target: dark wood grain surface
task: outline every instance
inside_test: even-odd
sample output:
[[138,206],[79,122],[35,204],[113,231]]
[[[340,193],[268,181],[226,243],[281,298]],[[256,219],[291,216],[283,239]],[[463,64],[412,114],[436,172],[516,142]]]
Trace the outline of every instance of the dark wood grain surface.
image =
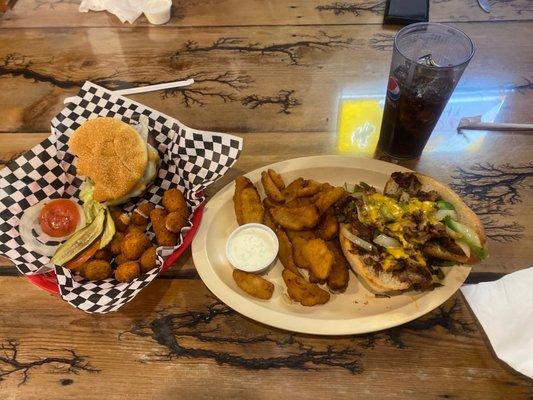
[[[130,96],[197,128],[233,133],[245,139],[244,151],[236,165],[207,191],[208,199],[239,175],[274,162],[308,155],[339,154],[373,157],[372,149],[359,149],[347,142],[341,127],[346,106],[355,98],[379,98],[384,96],[396,26],[381,26],[385,1],[347,1],[174,1],[172,21],[163,27],[150,26],[143,16],[134,25],[122,24],[110,13],[78,13],[78,0],[18,0],[13,9],[0,16],[0,164],[6,164],[48,136],[50,120],[63,106],[63,99],[74,94],[87,79],[113,90],[194,77],[197,83],[191,87]],[[117,313],[98,316],[85,314],[27,282],[6,259],[0,258],[0,399],[76,398],[220,398],[269,399],[273,398],[484,399],[533,399],[533,383],[498,360],[477,321],[459,293],[429,315],[401,327],[363,336],[323,338],[278,331],[244,318],[217,301],[198,278],[189,250],[174,266]],[[460,82],[450,106],[420,159],[401,163],[452,185],[481,217],[488,233],[490,258],[475,267],[467,282],[489,281],[530,265],[532,258],[533,135],[526,132],[454,132],[459,118],[470,109],[498,122],[532,123],[533,89],[532,2],[527,0],[493,0],[491,14],[482,11],[475,0],[431,0],[430,20],[449,23],[465,31],[474,40],[477,52]],[[461,108],[468,102],[476,106]]]

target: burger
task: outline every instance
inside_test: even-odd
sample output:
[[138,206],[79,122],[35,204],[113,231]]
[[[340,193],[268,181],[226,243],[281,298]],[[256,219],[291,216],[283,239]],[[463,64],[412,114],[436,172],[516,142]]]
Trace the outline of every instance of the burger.
[[383,193],[379,193],[375,188],[363,183],[355,187],[352,194],[336,204],[336,211],[340,224],[339,240],[344,253],[352,268],[369,289],[376,293],[385,293],[410,290],[430,290],[439,285],[443,275],[441,267],[474,263],[488,256],[484,247],[486,239],[482,223],[475,214],[452,189],[430,177],[416,173],[394,172],[385,186]]
[[78,175],[86,176],[85,186],[91,185],[92,200],[97,203],[102,203],[110,206],[124,203],[133,197],[141,195],[148,185],[156,177],[159,161],[158,152],[148,142],[148,129],[147,118],[142,116],[139,125],[133,126],[115,118],[103,117],[88,120],[75,130],[68,143],[70,149],[78,158],[76,167]]

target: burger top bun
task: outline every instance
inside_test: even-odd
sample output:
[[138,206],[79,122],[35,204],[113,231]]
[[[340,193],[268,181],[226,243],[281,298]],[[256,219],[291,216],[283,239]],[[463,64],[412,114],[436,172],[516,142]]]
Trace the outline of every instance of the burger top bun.
[[133,189],[142,177],[148,162],[147,147],[139,133],[131,126],[115,118],[103,117],[87,121],[75,130],[69,141],[70,150],[78,157],[77,170],[78,174],[89,177],[94,183],[94,201],[99,202],[111,201],[124,196]]

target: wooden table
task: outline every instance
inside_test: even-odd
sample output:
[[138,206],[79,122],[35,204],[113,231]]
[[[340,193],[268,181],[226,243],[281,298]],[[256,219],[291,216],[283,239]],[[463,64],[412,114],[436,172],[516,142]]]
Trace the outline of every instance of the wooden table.
[[[20,0],[0,20],[0,162],[4,164],[47,137],[51,118],[62,108],[63,98],[75,94],[86,79],[114,89],[195,77],[196,86],[132,96],[136,100],[178,118],[192,127],[235,133],[245,139],[244,151],[236,166],[207,192],[210,196],[240,174],[276,161],[307,155],[336,154],[372,155],[368,149],[359,149],[338,132],[343,109],[359,99],[384,95],[396,26],[381,26],[385,1],[271,0],[174,1],[172,22],[162,27],[150,26],[142,16],[132,27],[105,13],[79,14],[77,0]],[[533,399],[533,383],[496,358],[484,333],[460,293],[430,314],[404,326],[376,333],[351,337],[323,338],[282,332],[241,317],[216,300],[199,280],[188,251],[176,265],[120,311],[106,315],[87,315],[31,285],[4,259],[0,272],[0,399],[85,398],[104,399],[229,398],[326,398]],[[532,68],[533,6],[530,0],[493,0],[491,14],[484,13],[474,0],[431,0],[431,21],[446,22],[467,32],[478,48],[456,91],[466,96],[449,110],[420,160],[402,164],[452,184],[486,222],[491,258],[473,268],[469,283],[490,280],[531,265],[532,255],[533,138],[529,133],[467,132],[460,137],[453,131],[465,103],[499,122],[531,123],[533,100]]]

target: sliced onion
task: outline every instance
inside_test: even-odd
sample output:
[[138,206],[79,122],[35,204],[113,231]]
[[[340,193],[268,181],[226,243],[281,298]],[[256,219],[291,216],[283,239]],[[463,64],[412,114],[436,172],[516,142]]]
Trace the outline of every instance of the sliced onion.
[[352,184],[345,182],[344,186],[346,191],[350,193],[353,193],[355,190],[355,186],[356,185]]
[[384,234],[380,234],[372,241],[377,244],[386,248],[393,247],[401,247],[401,245],[399,241],[391,237]]
[[399,201],[401,203],[408,203],[410,198],[409,194],[407,192],[403,191],[402,192],[400,196]]
[[452,219],[455,220],[457,219],[457,214],[455,210],[443,209],[442,209],[435,212],[434,217],[439,221],[441,221],[448,216]]
[[374,245],[373,245],[365,240],[361,239],[360,237],[355,235],[347,229],[344,227],[341,228],[341,234],[345,236],[344,237],[357,246],[358,246],[367,251],[371,251],[375,249]]
[[357,191],[355,190],[356,186],[355,184],[345,183],[344,185],[345,189],[350,195],[351,196],[355,198],[361,198],[363,194],[363,191]]
[[470,257],[471,253],[471,250],[468,244],[461,240],[455,240],[455,243],[460,247],[467,257]]
[[461,239],[462,237],[462,235],[460,233],[456,232],[448,227],[449,226],[445,226],[446,233],[453,239]]
[[[25,210],[19,222],[19,234],[27,248],[29,250],[45,256],[52,257],[54,254],[59,244],[52,245],[43,243],[34,235],[33,230],[37,233],[40,239],[49,242],[57,243],[65,240],[72,235],[68,235],[61,237],[51,237],[43,232],[39,220],[39,216],[42,209],[49,199],[46,199]],[[83,211],[79,205],[76,203],[80,217],[75,232],[85,225],[85,217]]]
[[351,242],[365,250],[370,252],[374,250],[376,248],[372,244],[364,240],[353,234],[347,229],[343,226],[341,229],[341,234],[344,236]]
[[358,205],[356,205],[357,214],[359,222],[360,221],[364,220],[363,219],[363,214],[360,206]]

